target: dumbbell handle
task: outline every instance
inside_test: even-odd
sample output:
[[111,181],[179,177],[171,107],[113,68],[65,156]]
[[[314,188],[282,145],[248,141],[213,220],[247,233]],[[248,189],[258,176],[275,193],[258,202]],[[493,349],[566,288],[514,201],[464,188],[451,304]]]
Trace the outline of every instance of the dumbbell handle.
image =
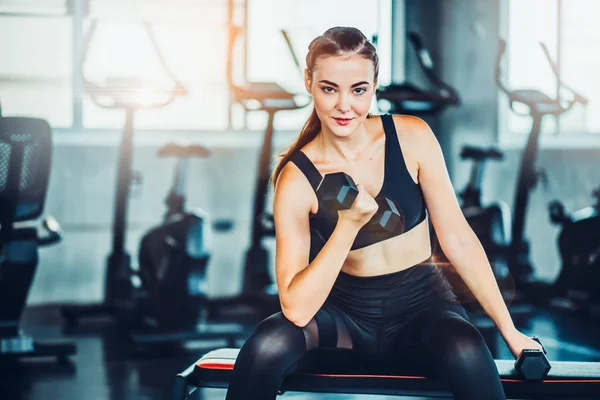
[[545,348],[541,342],[538,337],[534,336],[530,336],[530,340],[531,339],[535,341],[541,345],[542,346],[542,350],[544,354],[547,354],[547,352]]

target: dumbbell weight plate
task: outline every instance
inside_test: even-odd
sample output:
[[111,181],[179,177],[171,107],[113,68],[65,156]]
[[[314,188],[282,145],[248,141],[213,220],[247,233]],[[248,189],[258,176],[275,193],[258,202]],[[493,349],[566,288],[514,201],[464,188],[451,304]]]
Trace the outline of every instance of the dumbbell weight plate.
[[396,204],[396,203],[386,197],[382,196],[375,199],[378,205],[378,210],[369,223],[373,226],[379,229],[382,228],[387,231],[392,232],[398,229],[398,225],[400,225],[400,229],[403,233],[404,231],[406,223],[404,214]]
[[515,362],[515,370],[523,380],[540,380],[546,377],[551,368],[551,366],[545,355],[546,351],[541,342],[537,337],[530,337],[541,345],[542,345],[542,351],[535,349],[524,349]]
[[327,208],[333,210],[346,209],[350,209],[358,194],[358,189],[350,176],[342,172],[338,172],[325,175],[322,180],[317,189],[317,193],[321,200]]

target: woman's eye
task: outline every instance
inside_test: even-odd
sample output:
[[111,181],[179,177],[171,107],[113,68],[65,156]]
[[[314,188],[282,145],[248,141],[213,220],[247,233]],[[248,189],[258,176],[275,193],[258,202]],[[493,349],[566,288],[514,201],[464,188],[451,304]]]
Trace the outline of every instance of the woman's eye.
[[362,94],[366,92],[366,88],[356,88],[355,91],[356,94]]
[[323,91],[327,93],[333,93],[334,91],[335,90],[331,87],[323,87]]

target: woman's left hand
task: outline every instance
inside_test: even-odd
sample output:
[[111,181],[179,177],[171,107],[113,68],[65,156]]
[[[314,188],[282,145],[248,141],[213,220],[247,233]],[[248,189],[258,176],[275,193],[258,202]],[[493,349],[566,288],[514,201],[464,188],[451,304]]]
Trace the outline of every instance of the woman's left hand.
[[520,355],[523,350],[528,349],[536,349],[543,350],[541,345],[539,343],[527,336],[517,330],[515,330],[503,337],[515,359]]

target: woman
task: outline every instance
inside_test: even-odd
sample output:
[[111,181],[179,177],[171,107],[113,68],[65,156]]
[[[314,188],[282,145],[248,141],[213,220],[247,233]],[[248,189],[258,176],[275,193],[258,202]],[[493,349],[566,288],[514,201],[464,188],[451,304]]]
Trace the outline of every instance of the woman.
[[[306,58],[305,85],[314,100],[314,109],[296,141],[283,155],[274,172],[274,215],[276,230],[276,273],[282,312],[269,317],[258,326],[240,350],[226,399],[274,399],[285,376],[298,368],[311,350],[335,348],[387,359],[425,361],[429,371],[447,382],[457,399],[506,399],[493,358],[480,333],[468,320],[465,312],[438,268],[430,261],[431,253],[428,216],[431,220],[443,251],[502,334],[515,357],[524,349],[541,349],[540,345],[516,330],[502,298],[486,256],[477,238],[464,218],[451,185],[438,142],[426,123],[414,116],[370,116],[369,111],[377,82],[378,60],[375,49],[356,28],[334,27],[312,41]],[[345,172],[356,182],[359,193],[351,208],[341,211],[326,209],[316,194],[323,175],[333,172]],[[398,224],[392,232],[375,229],[367,224],[378,208],[375,197],[384,195],[394,201],[405,215],[405,224]],[[417,354],[409,350],[420,345],[428,351]]]

